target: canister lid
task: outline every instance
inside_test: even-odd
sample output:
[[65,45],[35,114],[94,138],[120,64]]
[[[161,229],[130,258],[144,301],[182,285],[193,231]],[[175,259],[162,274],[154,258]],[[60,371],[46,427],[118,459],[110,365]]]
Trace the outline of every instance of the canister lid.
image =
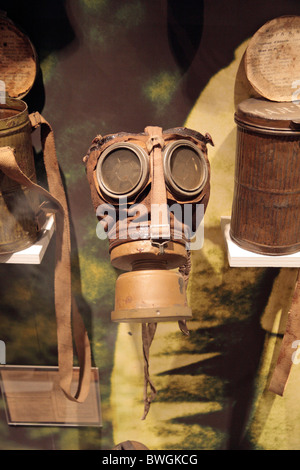
[[286,102],[292,101],[300,96],[300,16],[284,16],[274,19],[263,25],[254,35],[250,40],[245,55],[245,68],[247,77],[252,86],[261,96],[273,101]]
[[5,13],[0,12],[0,70],[1,90],[5,89],[7,95],[12,98],[21,98],[25,96],[33,86],[37,72],[37,66],[36,53],[34,47],[29,39],[11,20],[6,17]]
[[279,130],[295,132],[300,132],[300,102],[275,102],[260,98],[259,99],[253,98],[249,98],[238,105],[235,116],[235,120],[240,123],[264,129],[275,130],[273,131]]

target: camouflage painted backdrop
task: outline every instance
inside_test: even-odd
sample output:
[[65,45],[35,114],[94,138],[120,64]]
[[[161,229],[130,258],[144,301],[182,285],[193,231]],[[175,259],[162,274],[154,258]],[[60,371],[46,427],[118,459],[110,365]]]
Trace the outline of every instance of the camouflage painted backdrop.
[[[237,73],[248,40],[266,21],[285,14],[300,14],[298,0],[195,1],[148,0],[57,0],[31,1],[0,0],[0,8],[29,35],[38,53],[39,72],[33,88],[25,99],[31,111],[40,111],[53,126],[59,162],[68,197],[72,227],[73,286],[91,339],[94,366],[99,367],[103,421],[103,428],[15,428],[7,426],[3,402],[0,411],[0,449],[110,449],[119,442],[129,439],[141,441],[150,449],[300,449],[300,405],[296,395],[300,384],[300,370],[293,370],[285,398],[276,397],[265,390],[280,339],[295,274],[293,269],[229,268],[220,226],[220,217],[231,213],[235,149],[235,127],[233,117],[238,90]],[[185,338],[173,323],[159,324],[150,354],[150,368],[158,393],[146,420],[142,422],[143,372],[140,325],[112,324],[109,313],[113,307],[115,281],[118,273],[111,267],[106,242],[96,238],[96,222],[82,160],[94,136],[121,131],[140,132],[148,125],[158,125],[165,129],[183,125],[213,136],[215,147],[209,147],[212,192],[205,220],[205,240],[203,249],[192,254],[192,272],[188,290],[188,299],[193,311],[193,320],[189,322],[190,336]],[[0,303],[1,319],[0,338],[7,344],[7,363],[25,365],[57,365],[56,329],[53,300],[54,245],[53,239],[40,266],[0,265]],[[35,139],[35,157],[39,181],[46,185],[39,142]]]

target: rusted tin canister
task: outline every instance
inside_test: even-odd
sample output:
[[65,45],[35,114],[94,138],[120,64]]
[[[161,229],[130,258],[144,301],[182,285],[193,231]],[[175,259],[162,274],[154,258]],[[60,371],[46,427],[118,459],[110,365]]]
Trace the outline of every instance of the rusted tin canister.
[[[17,251],[24,248],[35,241],[38,235],[36,220],[36,214],[39,203],[39,199],[36,193],[22,187],[13,180],[9,178],[0,170],[0,253],[5,253]],[[35,181],[36,177],[31,137],[31,125],[29,120],[28,111],[26,103],[21,100],[9,98],[0,108],[0,147],[8,146],[14,149],[17,162],[20,168],[31,180]]]
[[235,114],[235,121],[237,125],[237,135],[234,192],[231,219],[230,235],[233,241],[242,248],[257,253],[268,255],[278,255],[291,254],[300,251],[300,105],[296,102],[273,102],[263,99],[252,99],[244,100],[238,107]]
[[[34,159],[31,136],[32,129],[29,117],[27,104],[22,100],[31,88],[35,80],[37,71],[37,61],[35,49],[27,35],[4,14],[0,13],[0,27],[1,31],[0,52],[0,83],[1,87],[0,106],[0,147],[10,147],[15,150],[15,157],[18,164],[23,173],[32,180],[36,180]],[[36,216],[38,211],[39,201],[38,195],[22,187],[3,173],[0,167],[0,253],[11,253],[25,248],[36,240],[38,235]]]

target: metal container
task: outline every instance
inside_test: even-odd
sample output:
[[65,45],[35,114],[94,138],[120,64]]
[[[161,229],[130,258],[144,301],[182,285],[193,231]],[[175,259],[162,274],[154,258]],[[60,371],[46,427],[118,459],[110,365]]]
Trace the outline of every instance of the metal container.
[[[36,214],[39,204],[39,198],[37,194],[21,186],[13,180],[8,177],[0,170],[0,253],[6,253],[20,250],[31,244],[37,239],[38,233],[36,218]],[[0,147],[8,146],[14,149],[17,162],[20,168],[31,180],[35,181],[36,177],[31,138],[31,126],[28,114],[27,105],[23,101],[14,99],[9,99],[5,105],[1,105],[0,112]]]
[[[25,34],[6,17],[0,16],[1,41],[0,50],[1,59],[0,66],[0,78],[6,89],[6,95],[1,99],[0,110],[0,147],[8,146],[15,150],[16,161],[23,173],[32,180],[36,181],[34,158],[31,137],[32,128],[29,118],[27,104],[20,99],[28,92],[35,80],[36,74],[36,56],[35,51],[30,41]],[[5,175],[0,169],[0,253],[9,253],[20,250],[31,244],[37,239],[38,231],[36,220],[36,214],[39,204],[39,197],[34,193],[23,187]]]
[[263,99],[249,99],[244,101],[239,105],[235,114],[235,121],[237,125],[237,135],[234,192],[231,220],[230,234],[233,241],[242,248],[257,253],[268,255],[278,255],[291,254],[300,251],[300,105],[296,102],[273,102]]

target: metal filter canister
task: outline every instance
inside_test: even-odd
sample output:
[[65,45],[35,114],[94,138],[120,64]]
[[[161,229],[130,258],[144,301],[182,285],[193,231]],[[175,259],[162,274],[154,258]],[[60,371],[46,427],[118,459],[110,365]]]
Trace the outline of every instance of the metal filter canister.
[[[36,211],[39,205],[39,198],[37,194],[23,187],[0,171],[0,253],[7,253],[17,251],[31,244],[37,239],[38,231],[36,217]],[[14,149],[18,165],[25,175],[35,182],[36,177],[33,153],[31,139],[31,127],[26,103],[20,100],[14,99],[8,99],[5,105],[2,104],[0,110],[0,147],[10,147]]]
[[265,255],[282,255],[295,253],[300,250],[300,105],[296,102],[273,102],[263,99],[257,99],[251,98],[240,103],[235,114],[235,121],[237,125],[237,135],[234,192],[231,218],[230,235],[235,243],[246,250]]
[[[35,81],[37,70],[37,59],[34,47],[25,33],[20,30],[9,18],[0,13],[0,28],[1,32],[0,51],[0,77],[2,89],[0,104],[0,148],[9,147],[14,151],[17,163],[23,173],[32,181],[36,181],[34,158],[31,137],[32,129],[27,104],[21,99],[29,92]],[[39,196],[8,177],[0,168],[0,253],[10,253],[21,250],[36,241],[39,229],[37,221],[37,215],[39,207]]]

